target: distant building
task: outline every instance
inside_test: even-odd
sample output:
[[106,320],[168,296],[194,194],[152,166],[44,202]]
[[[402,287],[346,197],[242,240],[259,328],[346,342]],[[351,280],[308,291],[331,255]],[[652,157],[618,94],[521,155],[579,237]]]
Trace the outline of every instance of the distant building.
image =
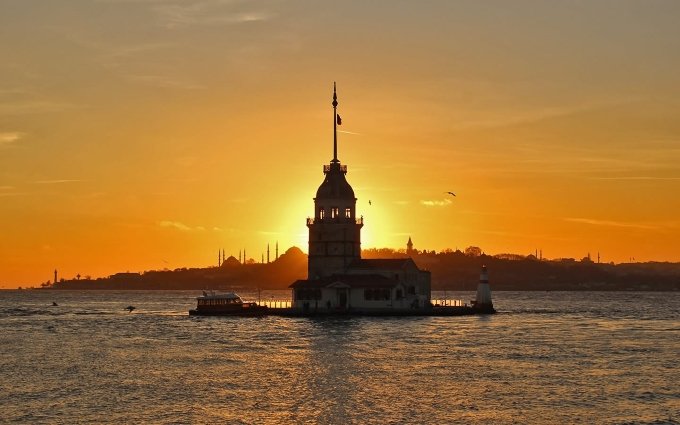
[[413,255],[415,253],[413,247],[413,243],[410,236],[407,243],[407,245],[406,254],[409,256]]
[[376,312],[410,309],[423,309],[430,305],[431,277],[429,272],[420,270],[412,259],[361,259],[361,229],[364,223],[362,217],[356,217],[356,198],[352,188],[346,179],[347,167],[342,165],[337,156],[337,127],[340,123],[337,113],[337,96],[334,88],[333,100],[334,118],[334,145],[333,160],[322,168],[325,176],[314,198],[314,217],[306,218],[309,235],[308,276],[306,280],[299,280],[290,285],[293,290],[293,307],[312,311],[319,310]]
[[233,256],[231,256],[222,262],[221,267],[224,268],[228,268],[237,267],[241,265],[240,261]]

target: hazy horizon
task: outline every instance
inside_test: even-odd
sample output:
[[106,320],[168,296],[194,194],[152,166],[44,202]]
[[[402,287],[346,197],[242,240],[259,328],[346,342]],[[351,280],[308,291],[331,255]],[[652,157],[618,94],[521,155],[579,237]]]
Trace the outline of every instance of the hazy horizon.
[[50,279],[55,268],[65,277],[215,264],[218,248],[235,257],[242,248],[257,261],[268,246],[307,248],[306,218],[313,215],[313,198],[323,178],[322,168],[332,157],[332,84],[337,80],[341,125],[338,152],[357,197],[357,215],[363,216],[362,247],[403,247],[410,235],[418,249],[481,247],[485,252],[529,254],[539,248],[545,258],[580,258],[600,252],[602,262],[680,261],[680,119],[680,3],[671,1],[507,2],[500,1],[358,2],[179,0],[80,0],[57,2],[0,0],[0,184],[0,287],[31,285]]

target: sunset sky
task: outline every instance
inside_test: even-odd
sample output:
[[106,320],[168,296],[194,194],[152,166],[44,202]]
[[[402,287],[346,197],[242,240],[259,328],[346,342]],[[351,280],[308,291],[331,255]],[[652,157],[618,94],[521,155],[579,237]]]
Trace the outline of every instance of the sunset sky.
[[306,217],[313,214],[313,196],[323,179],[322,166],[332,158],[332,84],[337,80],[340,112],[339,159],[348,166],[348,179],[358,197],[357,214],[364,216],[363,247],[403,248],[410,235],[418,249],[438,250],[478,245],[487,253],[532,253],[539,248],[547,258],[601,256],[603,261],[680,261],[680,1],[333,1],[137,0],[0,0],[0,287],[38,284],[52,278],[55,267],[62,277],[110,275],[114,272],[216,265],[218,248],[235,257],[243,247],[258,262],[268,243],[279,241],[281,253],[294,244],[307,251]]

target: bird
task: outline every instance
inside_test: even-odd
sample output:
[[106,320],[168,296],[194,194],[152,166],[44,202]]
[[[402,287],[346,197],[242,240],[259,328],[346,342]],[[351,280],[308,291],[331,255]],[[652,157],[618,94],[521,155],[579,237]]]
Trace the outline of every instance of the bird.
[[456,196],[455,193],[454,193],[450,191],[444,193],[449,194],[455,197]]
[[129,305],[131,306],[126,307],[125,310],[129,310],[127,311],[131,312],[136,309],[134,308],[136,307]]
[[369,205],[373,205],[372,204],[371,200],[368,201]]
[[58,306],[58,305],[54,300],[52,303],[52,306]]

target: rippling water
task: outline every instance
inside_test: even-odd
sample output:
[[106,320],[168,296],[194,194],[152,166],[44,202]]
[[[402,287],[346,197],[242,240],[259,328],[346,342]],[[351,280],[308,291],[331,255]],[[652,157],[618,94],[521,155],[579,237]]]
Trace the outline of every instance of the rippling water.
[[[0,291],[0,423],[281,423],[384,424],[388,423],[553,424],[680,424],[680,293],[495,292],[493,301],[500,313],[493,316],[400,318],[194,318],[186,314],[195,304],[195,292]],[[473,293],[447,294],[468,300]],[[137,309],[130,314],[123,308],[133,304]]]

